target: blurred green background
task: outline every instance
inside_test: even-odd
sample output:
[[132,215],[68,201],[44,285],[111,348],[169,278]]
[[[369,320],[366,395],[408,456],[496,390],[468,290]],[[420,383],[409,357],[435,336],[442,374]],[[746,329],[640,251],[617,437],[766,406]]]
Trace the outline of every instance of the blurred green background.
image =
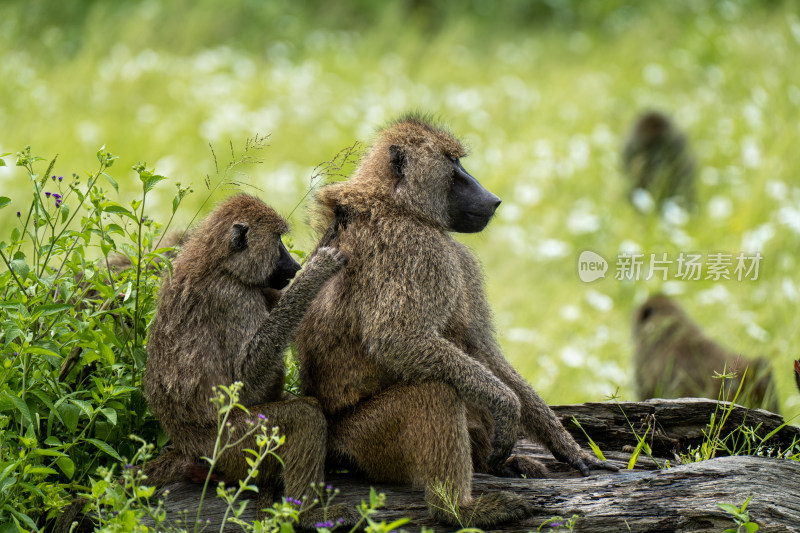
[[[140,190],[130,166],[138,160],[196,191],[179,211],[178,222],[186,225],[205,199],[204,177],[215,170],[209,142],[222,163],[227,162],[230,142],[238,151],[253,134],[270,134],[263,164],[248,166],[239,178],[282,213],[289,214],[307,193],[314,168],[357,140],[368,144],[377,128],[409,109],[436,113],[472,150],[464,166],[504,201],[495,220],[482,234],[458,237],[472,246],[483,263],[500,341],[507,356],[551,404],[601,400],[618,389],[621,398],[633,400],[631,314],[651,291],[668,290],[712,337],[744,355],[762,355],[773,360],[784,414],[800,415],[800,397],[792,379],[791,360],[800,357],[798,324],[800,228],[800,19],[795,1],[701,1],[647,2],[546,0],[407,2],[286,0],[54,2],[34,1],[0,2],[0,153],[16,152],[26,145],[48,159],[59,153],[55,174],[68,175],[94,169],[94,152],[102,145],[121,157],[112,170],[124,202]],[[690,217],[641,215],[628,202],[618,154],[637,113],[650,107],[669,113],[688,135],[698,162],[698,211]],[[634,250],[677,258],[679,252],[763,253],[757,281],[615,281],[616,254]],[[14,213],[29,204],[27,179],[11,156],[0,170],[0,187],[14,202],[0,213],[4,238],[16,222]],[[611,262],[606,278],[587,284],[577,276],[577,256],[589,248]],[[290,216],[298,245],[312,248],[307,198]],[[167,180],[157,187],[150,218],[166,221],[175,187]],[[215,201],[233,192],[225,189],[214,196]]]

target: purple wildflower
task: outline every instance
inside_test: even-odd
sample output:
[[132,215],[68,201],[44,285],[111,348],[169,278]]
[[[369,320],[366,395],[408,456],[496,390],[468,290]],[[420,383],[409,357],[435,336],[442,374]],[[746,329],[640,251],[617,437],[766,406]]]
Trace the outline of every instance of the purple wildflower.
[[124,469],[128,470],[129,469],[133,468],[133,465],[131,464],[126,464],[125,466],[124,464]]
[[258,416],[259,419],[262,420],[266,420],[267,417],[262,413],[259,413]]
[[59,176],[58,179],[59,183],[60,182],[63,180],[63,176]]
[[288,503],[298,506],[302,506],[302,502],[299,500],[289,497],[288,497],[284,500]]
[[315,524],[316,529],[317,528],[332,528],[334,525],[332,521],[326,521],[324,522],[319,522]]
[[56,176],[54,174],[52,177],[53,182],[54,181],[56,180]]
[[45,196],[49,198],[51,194],[50,192],[45,192]]
[[327,485],[326,488],[327,491],[332,491],[333,489],[332,485]]
[[339,518],[337,521],[338,524],[343,524],[344,522],[344,518]]
[[17,211],[16,215],[17,217],[21,217],[21,215],[20,211]]
[[19,353],[15,351],[14,354],[14,356],[17,356],[18,354]]

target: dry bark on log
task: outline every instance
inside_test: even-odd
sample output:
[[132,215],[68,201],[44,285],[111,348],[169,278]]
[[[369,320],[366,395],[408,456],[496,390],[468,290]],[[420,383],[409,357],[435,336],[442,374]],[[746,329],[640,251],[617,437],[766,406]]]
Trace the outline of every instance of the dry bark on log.
[[[673,467],[659,470],[650,458],[640,457],[634,470],[623,470],[618,473],[598,472],[587,478],[554,459],[544,448],[525,441],[519,442],[515,452],[533,456],[546,464],[552,473],[547,479],[514,479],[475,474],[473,486],[474,495],[497,490],[509,490],[527,496],[542,510],[524,522],[498,527],[492,531],[521,532],[535,530],[546,520],[556,515],[567,517],[578,515],[576,531],[718,531],[735,526],[729,515],[717,507],[717,503],[742,504],[748,496],[754,495],[748,507],[752,519],[765,532],[800,532],[800,462],[751,456],[722,457],[703,462],[677,466],[675,452],[702,440],[702,433],[717,405],[715,401],[696,399],[639,402],[606,402],[552,407],[565,425],[581,443],[586,440],[582,432],[570,421],[573,415],[612,462],[624,469],[631,454],[620,452],[623,445],[634,445],[636,441],[622,411],[635,427],[643,421],[655,422],[660,432],[653,442],[654,454],[660,463],[669,458]],[[390,521],[402,517],[412,519],[403,529],[414,532],[424,525],[440,531],[456,531],[438,524],[428,518],[422,492],[411,488],[373,483],[353,474],[330,475],[327,481],[341,490],[335,501],[355,506],[368,498],[370,485],[387,495],[387,505],[377,516],[378,520]],[[762,437],[784,422],[778,414],[736,406],[725,427],[730,430],[743,423],[753,427],[760,426],[759,433]],[[167,499],[170,516],[176,517],[179,510],[186,509],[189,517],[194,517],[200,489],[197,485],[177,484],[166,488],[170,491]],[[211,497],[204,504],[203,517],[210,520],[211,530],[217,530],[224,510],[221,500]],[[786,426],[769,441],[784,449],[800,441],[800,428]],[[248,508],[243,519],[254,520],[254,511]],[[239,531],[239,527],[230,525],[228,531]]]

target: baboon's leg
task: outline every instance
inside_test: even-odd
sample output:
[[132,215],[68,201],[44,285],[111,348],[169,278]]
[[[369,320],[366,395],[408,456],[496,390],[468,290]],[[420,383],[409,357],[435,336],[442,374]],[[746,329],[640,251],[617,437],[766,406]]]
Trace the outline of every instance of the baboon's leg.
[[532,510],[531,505],[517,495],[504,492],[485,494],[478,500],[473,499],[471,492],[472,462],[465,404],[450,386],[440,382],[395,385],[359,405],[354,410],[332,420],[329,435],[329,448],[331,452],[347,458],[375,480],[410,484],[424,488],[431,514],[438,520],[455,525],[485,527],[526,517]]
[[[317,401],[312,398],[299,399],[263,404],[250,408],[250,415],[240,412],[235,415],[234,426],[247,428],[247,419],[257,420],[259,415],[265,416],[267,427],[279,426],[279,434],[285,436],[285,443],[274,452],[283,460],[283,467],[275,457],[267,457],[261,465],[256,482],[259,488],[259,496],[257,500],[257,513],[261,516],[261,510],[271,505],[278,484],[282,479],[285,496],[300,500],[306,498],[303,508],[309,507],[317,496],[314,486],[324,481],[324,465],[326,450],[327,424]],[[244,453],[234,451],[226,456],[221,468],[227,478],[235,476],[240,479],[246,475],[247,465]],[[327,518],[334,521],[342,519],[341,525],[352,525],[359,519],[356,510],[334,505],[327,510]],[[321,521],[323,516],[322,509],[317,508],[301,513],[300,524],[305,527]],[[242,448],[256,449],[255,439],[251,438]]]
[[[229,420],[238,432],[246,431],[251,425],[247,421],[258,421],[261,415],[265,416],[267,427],[279,426],[279,434],[286,436],[284,444],[276,450],[276,454],[283,460],[284,466],[274,457],[268,456],[260,466],[257,481],[259,488],[273,488],[282,479],[285,495],[297,499],[307,496],[312,500],[315,494],[311,486],[312,482],[317,483],[323,480],[323,474],[327,425],[316,400],[309,398],[297,399],[257,405],[249,409],[249,414],[241,411],[232,412]],[[243,479],[247,474],[248,466],[242,448],[257,449],[255,438],[251,437],[236,450],[231,450],[222,456],[219,467],[227,479]]]

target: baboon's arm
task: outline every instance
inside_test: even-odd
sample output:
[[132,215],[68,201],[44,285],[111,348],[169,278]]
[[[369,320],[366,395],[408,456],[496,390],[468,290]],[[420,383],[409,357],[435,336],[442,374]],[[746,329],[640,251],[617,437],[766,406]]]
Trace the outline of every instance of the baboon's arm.
[[585,475],[589,475],[589,468],[603,468],[616,470],[616,468],[597,459],[583,450],[566,430],[547,404],[505,358],[489,330],[484,330],[488,337],[470,339],[469,343],[475,351],[471,354],[482,362],[503,382],[510,387],[519,399],[520,405],[520,425],[524,436],[531,440],[540,442],[548,448],[555,458],[570,465]]
[[[424,332],[399,331],[396,322],[390,327],[381,324],[379,319],[372,323],[376,330],[385,332],[384,336],[372,337],[368,352],[389,372],[402,381],[419,382],[437,380],[451,385],[467,403],[488,407],[495,421],[495,433],[493,441],[493,452],[489,459],[490,466],[498,466],[509,456],[517,438],[520,413],[519,401],[511,389],[489,371],[484,365],[468,356],[454,344],[433,331]],[[395,334],[385,334],[393,330]]]
[[[283,387],[284,353],[293,338],[302,319],[321,288],[344,264],[343,256],[339,251],[332,248],[322,247],[316,253],[299,276],[284,293],[269,315],[248,342],[244,344],[237,357],[237,380],[252,384],[262,382],[267,379],[266,383],[278,383]],[[273,375],[279,372],[280,379],[275,380]]]

